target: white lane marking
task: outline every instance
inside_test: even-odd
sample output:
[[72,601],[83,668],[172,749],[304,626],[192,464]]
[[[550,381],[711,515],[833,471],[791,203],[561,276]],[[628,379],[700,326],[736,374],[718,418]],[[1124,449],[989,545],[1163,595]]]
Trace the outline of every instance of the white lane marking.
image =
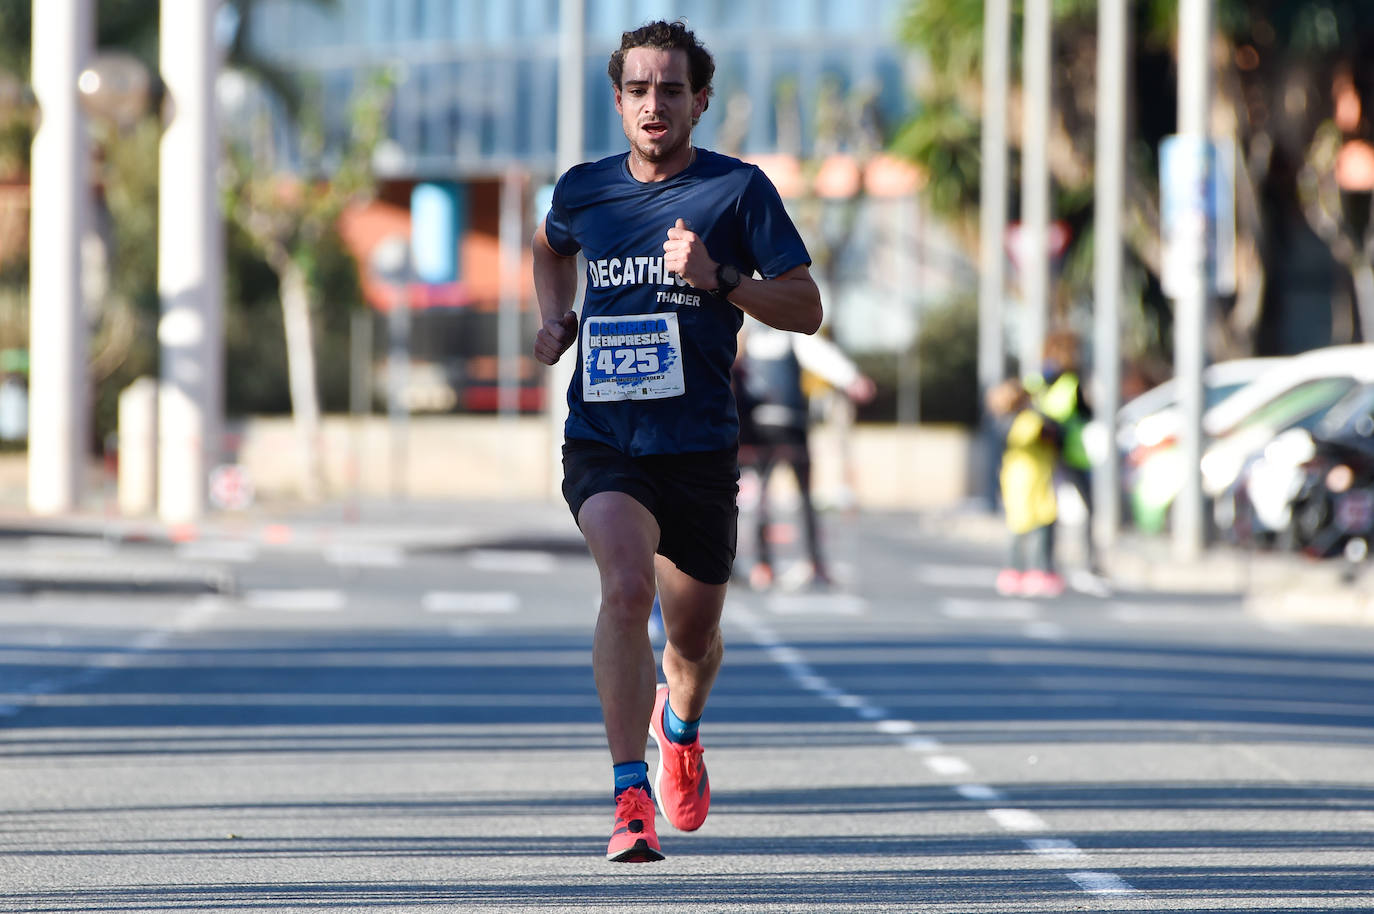
[[1086,856],[1085,852],[1070,840],[1058,838],[1028,838],[1023,840],[1027,848],[1038,855],[1045,856],[1054,859],[1079,859]]
[[1068,877],[1087,893],[1101,895],[1132,894],[1139,891],[1117,875],[1109,873],[1086,871],[1066,873]]
[[869,721],[879,721],[887,718],[890,715],[887,709],[865,704],[866,705],[857,708],[856,712],[860,718]]
[[1108,617],[1115,621],[1132,624],[1210,625],[1221,619],[1235,619],[1245,615],[1244,610],[1232,607],[1187,605],[1173,606],[1112,603],[1108,605]]
[[945,755],[932,755],[924,759],[925,763],[934,773],[944,776],[954,776],[965,775],[971,772],[971,766],[961,758]]
[[1000,619],[1028,621],[1037,617],[1040,609],[1036,604],[1022,600],[991,600],[981,601],[953,598],[947,598],[941,602],[941,611],[946,617],[954,619]]
[[1004,798],[1004,794],[996,789],[986,785],[978,784],[965,784],[955,787],[955,792],[966,799],[977,802],[995,802]]
[[298,612],[331,612],[343,609],[346,603],[345,594],[339,590],[319,589],[277,589],[275,590],[250,590],[243,594],[242,601],[245,606],[252,609]]
[[939,587],[987,589],[994,587],[999,569],[995,566],[947,564],[929,564],[917,566],[914,570],[915,577],[922,584]]
[[251,542],[222,540],[220,541],[196,541],[178,544],[173,551],[177,557],[187,560],[214,561],[232,563],[249,563],[255,561],[261,553],[259,544]]
[[857,616],[866,614],[868,609],[867,601],[857,596],[845,594],[815,594],[813,595],[779,595],[770,597],[766,602],[767,609],[775,615],[824,615]]
[[505,591],[482,592],[431,591],[425,594],[422,599],[422,607],[426,612],[437,613],[506,614],[520,611],[521,603],[518,593]]
[[403,550],[395,546],[373,545],[337,544],[328,547],[322,552],[326,562],[344,567],[381,567],[392,568],[401,566],[404,562],[405,555]]
[[1040,817],[1029,810],[1017,808],[992,808],[985,811],[997,824],[1009,831],[1043,831],[1048,830],[1048,824]]
[[557,570],[557,559],[552,553],[526,550],[471,550],[468,556],[470,565],[478,571],[525,574],[549,574]]
[[875,728],[881,733],[892,735],[903,735],[913,733],[919,729],[917,724],[911,720],[891,719],[876,721]]
[[925,753],[926,752],[935,752],[940,751],[943,747],[941,743],[935,739],[927,737],[910,737],[902,741],[902,745],[909,751]]
[[1064,640],[1066,636],[1065,628],[1057,623],[1044,621],[1033,621],[1026,624],[1023,629],[1023,633],[1026,637],[1034,639],[1056,641]]

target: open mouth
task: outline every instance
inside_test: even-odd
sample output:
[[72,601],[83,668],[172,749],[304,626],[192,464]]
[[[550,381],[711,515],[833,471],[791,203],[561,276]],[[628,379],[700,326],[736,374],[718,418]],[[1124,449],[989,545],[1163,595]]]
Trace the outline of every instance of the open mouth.
[[663,137],[668,131],[667,125],[661,122],[650,122],[643,125],[641,129],[652,139],[658,139]]

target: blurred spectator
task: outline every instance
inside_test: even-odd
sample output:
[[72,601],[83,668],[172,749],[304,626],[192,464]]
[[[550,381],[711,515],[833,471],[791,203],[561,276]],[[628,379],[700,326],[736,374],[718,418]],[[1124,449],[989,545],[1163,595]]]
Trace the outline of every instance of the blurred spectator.
[[1048,335],[1043,346],[1043,360],[1040,372],[1026,379],[1026,389],[1030,392],[1033,405],[1038,412],[1057,425],[1060,431],[1060,443],[1057,475],[1075,490],[1082,502],[1085,512],[1082,527],[1082,540],[1084,560],[1087,570],[1094,577],[1101,576],[1092,530],[1093,502],[1091,479],[1091,462],[1084,441],[1084,430],[1094,416],[1084,396],[1079,370],[1079,340],[1076,334],[1065,330]]
[[731,376],[740,417],[740,464],[756,474],[758,482],[758,503],[755,515],[755,562],[750,573],[750,584],[758,590],[772,586],[775,576],[772,544],[769,539],[770,515],[766,486],[773,469],[782,461],[792,468],[798,485],[809,565],[805,576],[813,586],[826,587],[834,582],[821,554],[817,515],[813,504],[809,439],[810,407],[803,386],[803,370],[810,372],[859,403],[872,399],[875,386],[837,346],[820,335],[810,336],[778,331],[749,317],[741,334],[739,353]]
[[996,583],[997,591],[1004,595],[1055,596],[1063,592],[1064,582],[1054,568],[1054,528],[1058,515],[1053,478],[1058,452],[1059,429],[1056,425],[1032,407],[1030,394],[1020,382],[1010,379],[991,389],[987,398],[988,411],[1004,434],[1000,484],[1004,515],[1010,535],[1010,566],[999,573]]

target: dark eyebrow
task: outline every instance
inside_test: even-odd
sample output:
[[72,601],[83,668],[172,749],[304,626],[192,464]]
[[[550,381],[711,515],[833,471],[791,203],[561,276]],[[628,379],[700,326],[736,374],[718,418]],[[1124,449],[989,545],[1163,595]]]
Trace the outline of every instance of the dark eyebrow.
[[[652,80],[624,80],[624,87],[639,86],[647,86],[651,84]],[[658,84],[668,87],[684,88],[687,84],[681,81],[663,81]]]

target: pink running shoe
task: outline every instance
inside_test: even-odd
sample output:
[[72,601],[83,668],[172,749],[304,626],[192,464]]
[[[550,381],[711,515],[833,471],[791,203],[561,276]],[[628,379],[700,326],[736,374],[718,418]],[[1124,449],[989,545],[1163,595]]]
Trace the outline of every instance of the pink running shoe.
[[680,831],[693,831],[701,827],[708,813],[710,800],[709,778],[702,758],[703,752],[699,737],[687,744],[674,743],[664,732],[662,721],[668,697],[668,685],[660,684],[657,688],[655,703],[650,722],[649,734],[658,746],[659,762],[654,787],[654,797],[668,822]]
[[613,830],[607,849],[607,860],[613,862],[630,863],[656,862],[664,859],[656,833],[654,804],[647,791],[638,787],[631,787],[621,792],[616,798],[616,806]]
[[1058,573],[1033,570],[1025,573],[1022,580],[1022,593],[1027,596],[1048,597],[1058,597],[1064,592],[1065,586],[1064,580]]
[[1004,596],[1013,596],[1022,592],[1023,580],[1022,573],[1014,569],[1009,568],[1000,570],[997,576],[995,586],[998,594]]

